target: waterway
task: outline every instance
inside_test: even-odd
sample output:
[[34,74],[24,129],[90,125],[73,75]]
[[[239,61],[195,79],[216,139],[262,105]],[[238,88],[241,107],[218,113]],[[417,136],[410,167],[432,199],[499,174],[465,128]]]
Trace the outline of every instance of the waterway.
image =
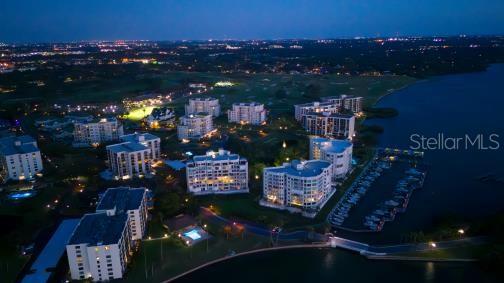
[[[405,213],[399,215],[394,222],[387,224],[381,233],[360,235],[361,240],[377,243],[398,242],[402,234],[431,228],[437,221],[451,216],[475,219],[489,215],[503,209],[504,189],[504,94],[504,65],[491,65],[486,72],[441,76],[418,82],[411,86],[393,93],[381,99],[377,106],[395,108],[400,112],[397,117],[390,119],[373,119],[365,123],[381,125],[385,129],[380,138],[380,146],[406,148],[419,145],[410,138],[416,134],[415,139],[437,137],[440,133],[449,138],[475,139],[479,134],[485,142],[484,147],[497,145],[489,141],[490,135],[496,134],[500,137],[492,137],[501,145],[497,151],[470,146],[466,150],[465,141],[461,142],[458,149],[425,149],[425,160],[429,165],[429,172],[423,188],[415,192]],[[293,250],[272,252],[236,258],[201,270],[184,277],[180,281],[198,282],[212,279],[222,282],[334,282],[338,279],[347,282],[499,282],[490,274],[486,273],[476,264],[372,261],[355,254],[339,250]],[[478,177],[491,175],[490,180],[482,181]]]

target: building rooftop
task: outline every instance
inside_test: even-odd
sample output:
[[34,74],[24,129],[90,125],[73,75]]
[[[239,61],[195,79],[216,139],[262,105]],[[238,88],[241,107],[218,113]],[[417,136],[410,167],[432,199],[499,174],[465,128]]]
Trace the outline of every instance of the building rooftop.
[[90,246],[117,244],[122,235],[124,229],[127,224],[128,218],[128,214],[120,214],[113,216],[109,216],[105,213],[94,213],[90,214],[85,214],[74,231],[68,245],[83,244],[87,244]]
[[323,171],[325,169],[332,165],[330,162],[321,160],[314,160],[304,161],[294,160],[290,163],[284,163],[284,165],[277,167],[272,167],[263,169],[266,171],[277,173],[281,173],[293,176],[308,177],[314,177],[320,175]]
[[352,143],[350,141],[346,140],[334,139],[318,137],[312,137],[311,140],[312,141],[316,143],[320,143],[321,144],[320,148],[324,150],[325,152],[334,153],[340,153],[344,152],[347,148],[352,147]]
[[326,106],[330,106],[334,105],[334,103],[329,101],[319,102],[321,101],[319,101],[309,102],[311,103],[298,104],[294,106],[303,107],[315,107]]
[[146,192],[146,188],[139,188],[120,187],[116,188],[108,188],[98,203],[96,210],[105,210],[116,209],[116,213],[124,213],[129,210],[134,210],[139,208],[144,198]]
[[120,139],[125,142],[134,142],[149,141],[153,140],[160,139],[160,138],[152,134],[148,133],[136,133],[135,131],[135,133],[121,136]]
[[325,117],[329,117],[344,118],[349,119],[353,117],[354,117],[354,115],[348,114],[337,113],[321,112],[309,112],[311,113],[307,113],[306,116],[310,116]]
[[76,123],[80,124],[84,124],[101,123],[109,123],[118,122],[117,118],[113,117],[96,117],[89,121],[85,120],[76,122]]
[[106,149],[116,153],[123,152],[133,152],[145,150],[148,150],[149,148],[137,142],[123,142],[125,143],[121,143],[107,146]]
[[240,103],[234,103],[231,105],[236,106],[264,106],[264,104],[256,102],[242,102]]
[[218,99],[217,98],[207,97],[198,97],[196,98],[190,98],[189,101],[218,101]]
[[198,113],[190,114],[182,116],[181,119],[192,119],[201,118],[205,118],[209,116],[211,116],[212,115],[205,112],[200,112]]
[[194,162],[209,161],[214,161],[235,160],[246,160],[245,158],[241,158],[238,154],[233,154],[228,151],[224,150],[220,150],[216,152],[214,151],[207,151],[205,155],[194,156],[193,159]]
[[4,155],[21,154],[28,153],[37,152],[40,150],[35,146],[36,141],[30,136],[24,135],[22,136],[12,137],[8,137],[0,138],[0,152]]

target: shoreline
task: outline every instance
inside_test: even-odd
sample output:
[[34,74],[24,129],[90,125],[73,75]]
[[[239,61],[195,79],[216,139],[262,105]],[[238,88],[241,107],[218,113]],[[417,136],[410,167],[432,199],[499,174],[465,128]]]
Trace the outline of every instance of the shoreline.
[[205,263],[184,272],[180,274],[160,282],[162,283],[167,283],[172,282],[198,270],[205,268],[209,266],[235,258],[252,254],[281,250],[292,249],[315,248],[321,249],[331,247],[327,242],[322,244],[309,244],[301,245],[281,246],[277,247],[265,248],[254,250],[243,252],[228,256],[225,256]]

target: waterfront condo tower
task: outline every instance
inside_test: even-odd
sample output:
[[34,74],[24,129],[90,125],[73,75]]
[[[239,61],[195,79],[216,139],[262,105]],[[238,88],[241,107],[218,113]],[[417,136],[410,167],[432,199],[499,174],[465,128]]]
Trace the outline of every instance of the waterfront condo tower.
[[324,160],[317,160],[301,161],[295,160],[290,163],[285,163],[281,166],[265,168],[263,172],[263,197],[260,203],[261,205],[278,209],[285,209],[294,212],[300,212],[307,217],[315,217],[317,212],[323,207],[326,202],[334,192],[331,181],[332,173],[332,164]]
[[209,151],[204,155],[194,156],[192,160],[188,161],[186,165],[186,171],[188,191],[196,195],[213,194],[247,193],[249,191],[248,184],[248,163],[246,159],[241,157],[237,154],[233,154],[228,151],[220,149],[219,152]]
[[325,112],[319,113],[312,112],[303,116],[302,121],[302,126],[312,135],[314,135],[331,138],[352,139],[354,135],[355,120],[355,116],[351,115]]
[[349,173],[352,167],[352,155],[353,147],[352,143],[348,140],[341,140],[311,136],[310,139],[310,159],[316,159],[329,161],[333,166],[332,174],[333,180],[342,179]]

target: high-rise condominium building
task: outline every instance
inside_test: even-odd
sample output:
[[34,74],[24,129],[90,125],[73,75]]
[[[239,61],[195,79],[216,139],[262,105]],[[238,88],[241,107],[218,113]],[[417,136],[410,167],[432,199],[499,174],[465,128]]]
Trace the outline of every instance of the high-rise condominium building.
[[354,136],[355,130],[354,131],[355,123],[355,116],[351,115],[343,114],[319,113],[311,113],[303,116],[301,123],[305,130],[307,130],[310,134],[319,136],[337,138],[346,139],[350,139]]
[[186,171],[188,191],[196,195],[214,194],[244,193],[249,191],[248,186],[248,163],[246,159],[221,149],[217,152],[209,151],[204,155],[198,156],[194,156],[192,160],[188,161],[186,165]]
[[356,114],[362,112],[363,102],[363,97],[359,97],[347,95],[341,95],[339,96],[321,97],[322,102],[317,101],[309,103],[294,105],[295,111],[295,118],[297,121],[301,121],[304,115],[314,113],[340,113],[344,110],[350,111]]

